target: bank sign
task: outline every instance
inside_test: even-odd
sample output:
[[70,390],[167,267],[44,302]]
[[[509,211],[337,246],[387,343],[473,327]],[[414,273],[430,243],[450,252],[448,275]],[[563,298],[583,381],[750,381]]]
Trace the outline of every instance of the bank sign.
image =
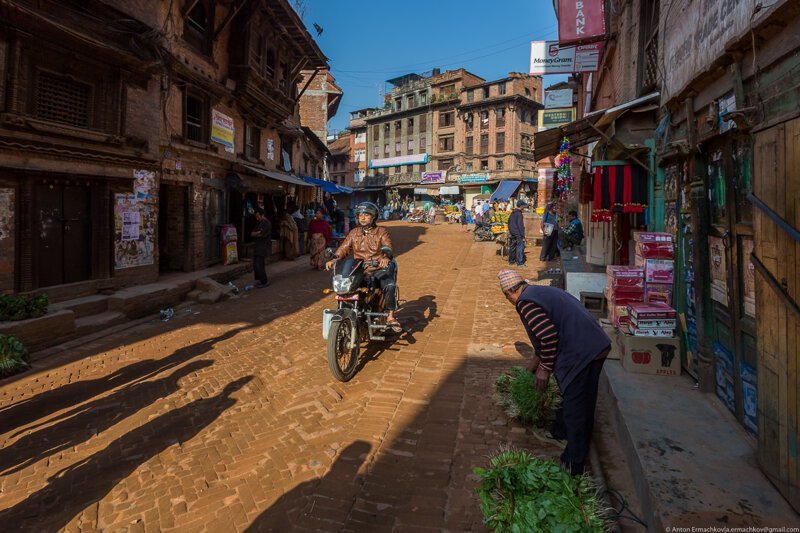
[[569,123],[575,120],[576,110],[575,108],[557,108],[555,109],[546,109],[538,111],[538,117],[539,131],[541,131],[561,126]]
[[604,10],[604,0],[558,0],[558,40],[562,43],[592,42],[603,38],[606,32]]
[[602,51],[602,42],[575,46],[559,46],[559,41],[532,41],[531,47],[530,74],[538,75],[551,74],[564,74],[584,72],[594,72],[598,70]]

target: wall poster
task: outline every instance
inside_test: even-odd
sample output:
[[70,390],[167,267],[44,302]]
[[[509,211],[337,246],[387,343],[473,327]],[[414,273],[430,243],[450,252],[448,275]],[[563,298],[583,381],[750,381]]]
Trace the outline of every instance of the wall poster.
[[155,173],[147,170],[134,170],[133,193],[116,194],[114,201],[115,237],[115,269],[123,269],[154,264],[155,245],[157,222],[157,187]]
[[752,238],[748,238],[743,237],[741,241],[741,250],[742,256],[740,264],[743,271],[741,277],[743,281],[743,308],[745,315],[755,318],[756,314],[755,295],[756,288],[755,269],[751,261],[751,255],[754,250],[754,242]]
[[722,238],[710,236],[709,240],[711,284],[711,298],[725,306],[728,306],[727,268],[726,255],[726,247]]

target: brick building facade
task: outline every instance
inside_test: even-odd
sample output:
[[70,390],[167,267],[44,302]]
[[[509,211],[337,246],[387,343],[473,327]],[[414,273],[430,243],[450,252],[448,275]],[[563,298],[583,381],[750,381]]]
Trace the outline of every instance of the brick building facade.
[[246,253],[252,206],[263,205],[275,221],[289,198],[314,197],[314,188],[293,175],[301,168],[308,135],[299,125],[298,96],[301,68],[326,69],[326,60],[287,0],[258,0],[241,6],[204,0],[168,3],[140,0],[114,9],[104,2],[90,0],[85,10],[64,3],[15,0],[0,5],[0,213],[0,292],[18,292],[68,286],[77,294],[157,280],[160,271],[197,269],[220,261],[219,225],[234,223]]

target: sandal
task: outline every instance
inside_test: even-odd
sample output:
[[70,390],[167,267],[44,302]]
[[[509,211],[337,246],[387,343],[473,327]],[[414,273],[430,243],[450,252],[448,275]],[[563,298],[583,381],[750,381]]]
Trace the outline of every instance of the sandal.
[[402,327],[399,321],[396,319],[388,320],[387,318],[386,326],[396,332],[400,332],[402,331]]

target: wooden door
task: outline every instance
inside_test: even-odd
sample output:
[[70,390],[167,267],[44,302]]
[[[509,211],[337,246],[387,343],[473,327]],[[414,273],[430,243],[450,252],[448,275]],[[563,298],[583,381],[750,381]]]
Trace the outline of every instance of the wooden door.
[[37,185],[35,193],[36,205],[34,211],[34,230],[33,234],[35,245],[35,287],[44,287],[63,284],[64,255],[62,217],[63,195],[63,186],[56,184],[49,184],[43,183]]
[[91,215],[90,210],[91,190],[87,187],[65,185],[63,189],[63,216],[62,220],[63,236],[63,283],[71,283],[91,279],[92,248],[91,233]]
[[36,254],[36,287],[45,287],[87,280],[92,277],[92,235],[90,205],[91,201],[91,191],[88,187],[74,186],[55,183],[40,183],[36,188],[35,230]]
[[758,375],[759,447],[759,462],[766,473],[796,509],[800,509],[800,465],[798,458],[799,389],[798,362],[800,355],[800,312],[797,307],[800,302],[800,245],[795,238],[800,227],[800,118],[755,134],[754,155],[754,190],[756,206],[754,217],[754,263],[756,267],[756,305],[759,363]]
[[751,434],[758,435],[757,396],[757,358],[753,268],[749,259],[753,244],[752,206],[746,198],[751,189],[751,151],[749,137],[727,137],[709,146],[707,166],[709,174],[710,221],[708,245],[713,319],[713,344],[717,395]]

